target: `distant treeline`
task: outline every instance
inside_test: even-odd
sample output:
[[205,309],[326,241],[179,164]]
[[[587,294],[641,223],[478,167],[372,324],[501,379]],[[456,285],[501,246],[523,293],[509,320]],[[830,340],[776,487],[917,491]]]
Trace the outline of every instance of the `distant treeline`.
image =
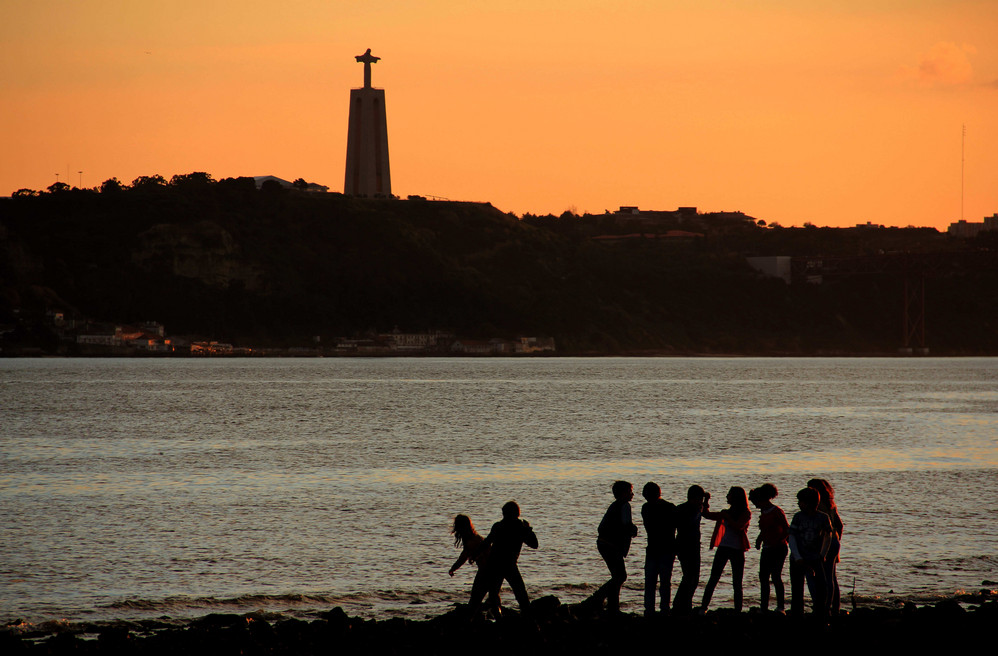
[[[993,232],[967,243],[926,228],[781,228],[737,213],[703,214],[636,228],[618,215],[513,216],[486,204],[415,200],[372,200],[304,191],[304,179],[288,190],[276,183],[257,188],[252,178],[213,179],[203,172],[172,177],[144,176],[125,186],[113,178],[88,191],[57,183],[44,192],[21,190],[0,202],[0,317],[1,342],[55,348],[43,317],[54,309],[71,318],[118,322],[159,321],[173,334],[192,334],[261,346],[291,346],[399,328],[404,331],[446,330],[470,337],[554,336],[562,353],[741,353],[745,354],[892,353],[900,346],[904,282],[894,274],[873,274],[799,285],[764,277],[746,264],[746,255],[849,255],[996,248]],[[932,353],[998,353],[998,270],[970,267],[933,273],[926,281],[926,332]],[[600,236],[662,233],[675,228],[698,237],[593,239]]]

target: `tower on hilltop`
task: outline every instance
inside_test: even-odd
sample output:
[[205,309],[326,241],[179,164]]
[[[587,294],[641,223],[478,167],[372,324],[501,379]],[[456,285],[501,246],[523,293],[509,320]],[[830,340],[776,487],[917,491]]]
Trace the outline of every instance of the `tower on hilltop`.
[[385,90],[371,87],[371,65],[381,58],[373,56],[369,47],[364,54],[356,57],[356,61],[364,63],[364,87],[351,89],[344,194],[371,197],[391,197],[391,186],[385,101]]

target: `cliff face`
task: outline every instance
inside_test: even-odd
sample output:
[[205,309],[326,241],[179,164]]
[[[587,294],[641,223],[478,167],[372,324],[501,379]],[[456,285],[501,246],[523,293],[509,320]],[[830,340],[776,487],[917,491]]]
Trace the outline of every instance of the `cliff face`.
[[[907,248],[938,248],[944,239],[933,231],[877,231],[767,230],[751,222],[733,223],[714,233],[705,223],[703,238],[594,240],[607,226],[604,217],[532,217],[522,222],[485,204],[355,199],[340,196],[269,192],[219,183],[199,189],[125,190],[117,193],[67,192],[30,198],[0,199],[0,326],[42,322],[47,311],[61,311],[71,318],[127,323],[149,320],[162,322],[172,334],[192,333],[256,346],[309,344],[318,335],[324,344],[339,336],[356,336],[370,330],[449,330],[469,338],[552,336],[562,352],[616,353],[650,349],[665,353],[740,353],[893,352],[899,344],[903,284],[896,277],[877,275],[795,287],[757,273],[745,264],[744,254],[815,254]],[[998,272],[975,270],[927,280],[927,327],[933,352],[998,352]]]
[[132,264],[140,270],[148,274],[162,274],[196,280],[215,288],[224,289],[234,282],[240,282],[247,290],[263,291],[262,272],[247,261],[240,248],[230,233],[212,221],[202,221],[192,225],[158,224],[136,235],[135,244],[130,254]]

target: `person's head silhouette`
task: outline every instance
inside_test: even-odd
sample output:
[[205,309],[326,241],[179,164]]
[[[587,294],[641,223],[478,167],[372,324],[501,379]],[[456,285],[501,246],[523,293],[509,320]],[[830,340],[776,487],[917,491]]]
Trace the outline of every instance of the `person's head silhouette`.
[[771,483],[766,483],[761,486],[750,491],[747,498],[758,508],[768,508],[772,499],[778,495],[778,491],[775,485]]
[[616,500],[629,501],[633,498],[633,488],[632,484],[626,481],[616,481],[612,486],[612,492]]
[[830,483],[825,479],[814,478],[808,481],[807,486],[814,489],[819,492],[820,497],[819,502],[819,508],[824,511],[830,508],[835,509],[834,491]]
[[468,539],[476,534],[475,529],[471,520],[467,515],[459,514],[454,517],[453,526],[451,532],[455,537],[455,545],[461,545]]
[[801,510],[807,512],[813,512],[817,510],[820,499],[820,493],[814,488],[808,487],[800,490],[797,494],[798,504]]
[[743,487],[733,486],[729,490],[726,496],[726,501],[730,504],[732,508],[743,509],[748,509],[748,499]]

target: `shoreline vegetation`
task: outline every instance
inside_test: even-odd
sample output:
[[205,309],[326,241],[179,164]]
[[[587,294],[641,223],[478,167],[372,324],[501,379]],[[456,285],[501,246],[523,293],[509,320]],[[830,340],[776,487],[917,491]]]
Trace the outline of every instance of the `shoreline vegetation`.
[[630,650],[715,649],[721,645],[759,651],[783,644],[800,644],[809,653],[839,653],[847,651],[895,653],[908,648],[923,654],[927,647],[951,647],[988,644],[998,619],[998,598],[983,594],[969,597],[967,609],[954,599],[921,606],[908,602],[901,608],[862,606],[825,620],[809,615],[796,618],[773,612],[714,610],[700,616],[646,618],[633,613],[605,614],[562,603],[553,595],[533,600],[527,614],[508,609],[497,622],[480,617],[470,621],[462,604],[450,612],[423,620],[391,619],[363,619],[349,616],[338,606],[311,621],[284,617],[273,613],[213,614],[189,620],[160,619],[93,623],[50,622],[32,626],[15,621],[0,628],[0,649],[5,654],[205,654],[220,655],[364,653],[452,654],[458,645],[482,654],[542,653],[623,653]]
[[127,186],[113,179],[92,190],[55,185],[46,192],[22,191],[0,201],[0,355],[90,355],[93,348],[128,342],[117,330],[158,349],[164,335],[296,357],[329,353],[346,340],[360,348],[396,330],[407,336],[447,334],[472,349],[513,349],[523,339],[552,340],[558,355],[705,355],[842,356],[897,355],[899,347],[929,355],[998,355],[998,230],[985,230],[969,238],[918,227],[900,228],[858,223],[854,228],[784,227],[738,212],[700,212],[693,207],[653,211],[625,206],[602,214],[512,215],[485,203],[408,199],[366,199],[265,185],[258,190],[251,177],[215,180],[203,172],[173,177],[143,176]]

